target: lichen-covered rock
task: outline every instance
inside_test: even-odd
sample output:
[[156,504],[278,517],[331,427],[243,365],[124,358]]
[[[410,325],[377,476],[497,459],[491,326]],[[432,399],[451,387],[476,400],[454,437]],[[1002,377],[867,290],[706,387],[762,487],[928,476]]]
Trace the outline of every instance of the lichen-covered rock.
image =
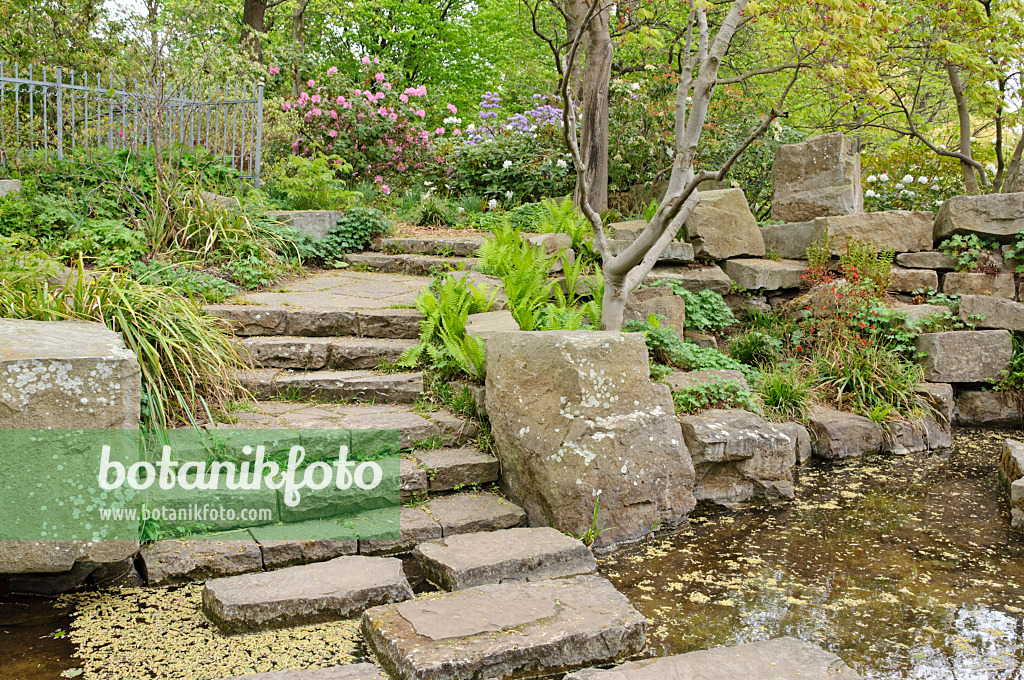
[[703,290],[710,290],[725,296],[731,289],[732,281],[719,266],[715,265],[699,268],[691,268],[659,265],[654,267],[645,279],[644,283],[650,285],[658,281],[666,280],[674,282],[689,292],[698,293]]
[[889,249],[899,253],[931,250],[932,246],[931,227],[931,213],[924,211],[895,210],[891,211],[864,213],[818,218],[819,227],[833,238],[833,254],[838,255],[845,254],[847,249],[847,238],[868,242],[880,249]]
[[942,252],[932,251],[924,251],[920,252],[914,252],[900,253],[896,255],[896,264],[902,267],[916,269],[948,270],[952,270],[956,268],[956,260],[951,256]]
[[865,417],[820,406],[814,406],[809,409],[808,418],[808,428],[811,434],[814,454],[827,459],[838,459],[880,452],[884,443],[882,430],[879,424]]
[[651,286],[633,291],[628,298],[624,315],[625,320],[646,321],[652,313],[663,317],[663,326],[673,328],[681,337],[685,331],[685,300],[682,296],[676,295],[670,287],[664,286]]
[[315,239],[323,239],[338,222],[342,215],[340,212],[327,210],[299,210],[295,211],[269,211],[268,216],[290,227],[300,233]]
[[938,383],[924,382],[919,385],[917,392],[924,396],[937,413],[941,421],[947,424],[952,422],[954,415],[955,403],[953,386],[947,383]]
[[776,149],[772,170],[773,191],[771,219],[789,222],[801,222],[820,217],[863,212],[863,194],[860,176],[860,157],[851,140],[839,132],[814,137],[802,143],[779,145]]
[[805,426],[796,422],[773,423],[775,428],[787,434],[794,441],[797,463],[803,463],[810,459],[813,453],[811,440],[809,432]]
[[0,180],[0,197],[15,193],[20,193],[22,188],[22,182],[19,180]]
[[936,242],[954,234],[974,234],[1008,243],[1024,228],[1024,193],[1010,193],[1008,194],[991,194],[972,196],[958,196],[950,198],[943,203],[935,217],[934,224],[934,237]]
[[988,296],[970,295],[963,295],[960,300],[959,313],[961,320],[983,329],[1003,329],[1013,331],[1024,331],[1024,304],[1007,299]]
[[924,354],[919,360],[923,367],[925,381],[941,383],[965,383],[994,382],[1002,376],[1002,372],[1008,369],[1013,352],[1011,334],[1003,329],[982,331],[951,331],[920,334],[915,341],[918,352]]
[[756,497],[771,499],[794,497],[794,470],[796,462],[796,443],[793,438],[752,413],[738,410],[710,410],[698,415],[681,418],[680,423],[684,440],[690,452],[696,474],[694,494],[698,501],[707,501],[726,505],[742,502]]
[[757,222],[741,189],[729,189],[700,192],[698,203],[686,223],[687,238],[693,245],[697,258],[709,260],[719,260],[742,256],[761,257],[765,256],[765,245]]
[[1015,296],[1015,288],[1014,275],[1008,272],[993,274],[978,272],[949,272],[943,278],[942,292],[948,295],[969,295],[988,296],[1011,299]]
[[525,508],[532,525],[550,525],[578,536],[588,531],[599,498],[598,523],[605,529],[596,540],[597,548],[640,539],[656,524],[670,528],[682,521],[694,506],[692,462],[683,440],[668,387],[650,383],[647,351],[642,334],[606,332],[560,331],[495,334],[488,342],[487,407],[504,482],[511,496]]
[[[693,262],[695,255],[693,245],[687,242],[673,241],[667,245],[658,258],[658,262],[669,262],[682,263]],[[614,256],[616,256],[623,252],[633,243],[633,239],[628,240],[622,239],[611,239],[607,242],[610,253]]]

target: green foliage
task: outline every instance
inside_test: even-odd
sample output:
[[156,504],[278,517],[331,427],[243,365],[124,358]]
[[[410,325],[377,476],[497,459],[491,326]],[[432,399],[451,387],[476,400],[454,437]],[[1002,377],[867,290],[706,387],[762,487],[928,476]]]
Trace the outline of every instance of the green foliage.
[[757,409],[751,391],[735,380],[717,380],[709,382],[694,384],[671,392],[677,413],[693,413],[714,408],[738,408],[752,410]]
[[676,295],[682,296],[685,302],[686,320],[686,330],[703,333],[714,333],[728,326],[734,325],[738,322],[733,313],[721,295],[713,291],[706,289],[696,293],[692,293],[676,282],[666,279],[662,279],[651,284],[671,287]]
[[814,383],[838,408],[851,410],[855,413],[876,419],[890,419],[902,416],[920,417],[930,412],[928,404],[917,390],[923,379],[923,370],[918,364],[905,361],[892,350],[872,344],[868,344],[854,350],[846,346],[834,345],[817,348],[812,361],[815,370]]
[[328,266],[333,266],[340,263],[345,254],[367,250],[376,238],[393,232],[393,225],[378,209],[358,206],[346,211],[323,239],[316,239],[299,233],[288,227],[277,227],[278,231],[292,244],[300,258],[306,263]]
[[757,384],[756,390],[760,400],[764,414],[774,421],[803,421],[813,393],[813,386],[798,363],[790,363],[786,365],[781,365],[765,370]]
[[757,377],[756,371],[713,348],[702,348],[692,343],[684,342],[670,329],[661,327],[662,319],[653,315],[645,321],[627,320],[623,326],[623,332],[640,332],[644,334],[652,362],[675,367],[686,371],[715,369],[740,371],[749,382]]
[[537,201],[544,197],[564,195],[570,192],[575,181],[575,173],[571,171],[571,159],[557,147],[546,148],[534,137],[518,134],[503,134],[460,148],[453,160],[453,174],[449,181],[459,193],[470,193],[508,205]]
[[806,249],[808,264],[806,271],[802,276],[804,283],[809,287],[813,287],[825,280],[830,270],[834,248],[834,237],[828,234],[823,234],[818,240]]
[[200,302],[219,303],[239,292],[239,287],[215,275],[202,271],[191,270],[186,267],[155,261],[147,263],[136,262],[132,268],[133,277],[142,284],[166,286],[184,296],[192,298]]
[[[1016,234],[1006,253],[1007,259],[1016,261],[1015,272],[1019,274],[1024,273],[1024,230]],[[2,224],[2,204],[0,204],[0,224]]]
[[456,223],[456,216],[447,200],[439,196],[434,191],[428,191],[420,196],[420,200],[415,203],[407,212],[408,221],[420,226],[435,226],[446,227]]
[[541,215],[537,225],[537,231],[544,233],[564,233],[570,236],[572,240],[572,248],[580,258],[595,259],[595,253],[593,246],[593,228],[588,220],[574,205],[571,197],[567,197],[560,201],[552,199],[545,199],[541,202],[545,210]]
[[86,273],[79,260],[64,284],[52,285],[48,279],[58,270],[57,264],[34,249],[34,242],[28,239],[1,238],[0,246],[0,316],[48,321],[74,319],[100,322],[121,335],[126,345],[138,358],[142,371],[145,425],[162,429],[180,422],[191,423],[208,419],[210,410],[226,411],[229,403],[243,393],[236,383],[236,374],[245,367],[235,339],[224,331],[220,321],[168,287],[143,284],[122,273],[104,272]]
[[493,210],[470,215],[470,223],[473,228],[483,231],[491,231],[507,222],[508,224],[522,232],[536,232],[545,210],[541,202],[524,204],[504,212]]
[[473,336],[465,336],[465,326],[469,315],[488,311],[494,299],[486,296],[466,279],[460,279],[448,274],[443,274],[428,288],[421,291],[417,296],[416,307],[425,317],[421,324],[420,343],[406,351],[397,363],[401,366],[410,367],[426,366],[446,379],[457,377],[466,377],[478,380],[483,376],[484,350],[483,341]]
[[357,192],[345,190],[342,184],[335,178],[337,173],[347,174],[351,173],[351,165],[340,163],[340,159],[317,154],[310,158],[297,155],[286,156],[270,166],[264,189],[270,197],[281,201],[286,208],[294,210],[346,210],[357,203],[362,196]]
[[[992,240],[980,238],[977,234],[956,234],[946,239],[940,244],[938,250],[956,259],[956,272],[976,271],[987,263],[986,252],[1000,248],[998,242]],[[1014,240],[1014,254],[1020,236]]]
[[891,281],[892,264],[896,252],[892,249],[884,249],[880,250],[872,243],[846,237],[846,252],[840,255],[840,269],[845,277],[854,285],[862,282],[876,292],[880,294],[886,291]]
[[72,229],[69,239],[56,242],[54,249],[55,254],[69,260],[76,258],[80,255],[98,267],[112,267],[125,268],[142,256],[147,251],[144,235],[137,230],[127,227],[120,220],[106,219],[88,219],[79,227]]
[[1009,368],[1002,379],[996,389],[1015,392],[1019,394],[1024,394],[1024,333],[1014,332],[1012,336],[1013,348],[1013,352]]
[[782,347],[782,341],[778,338],[772,336],[767,333],[755,330],[749,330],[731,338],[729,342],[729,356],[747,365],[758,367],[763,367],[773,363],[778,360]]

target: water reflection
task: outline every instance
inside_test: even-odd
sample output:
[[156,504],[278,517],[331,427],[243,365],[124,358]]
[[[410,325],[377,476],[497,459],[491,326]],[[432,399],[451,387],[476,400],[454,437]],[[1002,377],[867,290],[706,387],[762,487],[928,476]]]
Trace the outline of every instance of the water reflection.
[[813,641],[837,652],[867,680],[1024,680],[1024,536],[1010,531],[1007,506],[996,476],[999,449],[1006,436],[1024,437],[1024,433],[965,431],[956,432],[953,452],[877,457],[831,465],[818,462],[801,470],[796,501],[781,507],[737,513],[699,512],[688,528],[603,561],[602,570],[649,619],[649,652],[658,656],[787,635]]

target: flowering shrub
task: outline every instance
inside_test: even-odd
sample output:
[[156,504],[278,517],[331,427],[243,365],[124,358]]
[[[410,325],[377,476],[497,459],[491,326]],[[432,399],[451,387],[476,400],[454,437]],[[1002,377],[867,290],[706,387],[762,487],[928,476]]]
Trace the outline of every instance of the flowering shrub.
[[[320,83],[310,79],[306,84],[308,88],[295,99],[282,103],[283,111],[297,110],[301,116],[298,134],[292,145],[293,153],[305,156],[320,154],[336,157],[338,166],[347,163],[353,167],[347,178],[373,178],[385,195],[391,191],[384,183],[384,176],[399,175],[445,161],[434,150],[435,140],[445,134],[460,135],[462,130],[439,127],[432,129],[427,124],[426,88],[422,86],[399,90],[379,67],[377,61],[364,57],[365,74],[363,87],[351,87],[337,79],[337,69],[328,70],[328,79]],[[450,103],[449,111],[458,111]]]
[[874,157],[863,156],[864,171],[862,172],[865,210],[869,212],[900,209],[936,211],[945,199],[964,193],[962,177],[955,161],[937,156],[919,145],[900,142],[889,147],[885,153]]

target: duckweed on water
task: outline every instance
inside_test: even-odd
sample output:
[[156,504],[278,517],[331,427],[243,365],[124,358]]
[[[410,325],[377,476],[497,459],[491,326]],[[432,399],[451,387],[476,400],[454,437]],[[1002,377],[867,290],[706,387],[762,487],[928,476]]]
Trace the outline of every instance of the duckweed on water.
[[221,635],[200,611],[202,583],[175,588],[127,589],[65,595],[64,601],[75,606],[71,635],[85,672],[79,676],[83,680],[149,680],[153,679],[202,680],[275,670],[324,667],[353,663],[358,637],[358,620],[308,626],[277,631],[231,636]]
[[601,569],[650,621],[647,655],[660,656],[787,635],[814,641],[838,653],[867,680],[1021,680],[1024,676],[1024,540],[1010,530],[1006,502],[997,480],[997,462],[1002,440],[1022,433],[959,431],[952,453],[925,453],[901,457],[885,456],[834,464],[815,464],[801,469],[796,501],[774,509],[731,513],[698,513],[688,528],[646,546],[613,555],[602,562]]

